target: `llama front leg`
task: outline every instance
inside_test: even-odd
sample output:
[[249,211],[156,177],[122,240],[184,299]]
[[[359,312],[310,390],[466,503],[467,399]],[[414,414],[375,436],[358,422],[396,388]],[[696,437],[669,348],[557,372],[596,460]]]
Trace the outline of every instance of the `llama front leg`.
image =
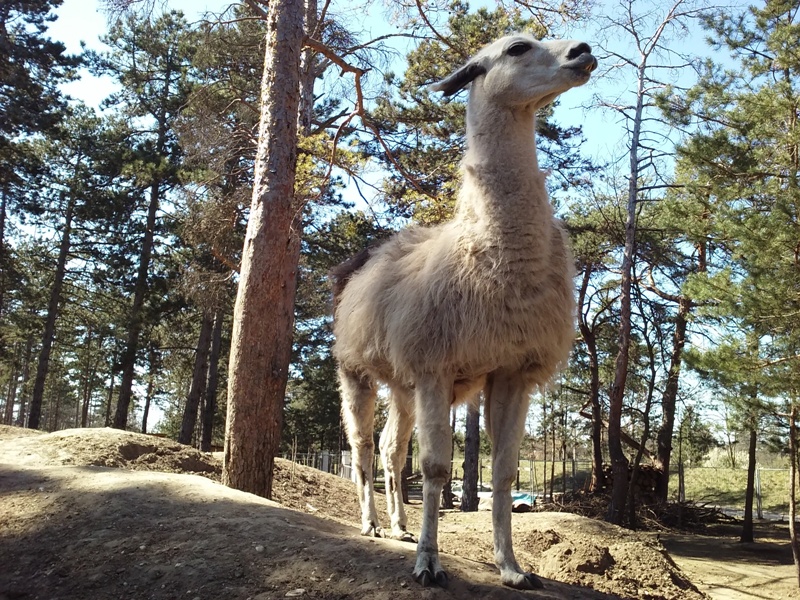
[[527,573],[518,566],[513,550],[511,527],[511,487],[517,473],[519,446],[523,434],[529,401],[529,391],[522,374],[498,372],[489,376],[486,388],[486,414],[487,426],[492,442],[492,514],[495,561],[500,570],[502,584],[518,589],[535,589],[544,587],[541,580],[532,573]]
[[408,444],[413,428],[413,397],[409,391],[393,386],[388,408],[388,419],[380,439],[380,449],[385,471],[385,482],[388,512],[391,520],[391,538],[403,541],[414,542],[418,541],[407,530],[407,519],[403,503],[401,484],[403,466],[407,452]]
[[375,503],[375,491],[373,477],[374,443],[373,439],[376,390],[374,382],[365,376],[340,369],[339,374],[342,398],[342,413],[352,454],[352,466],[354,470],[362,516],[362,524],[361,535],[380,537],[382,533],[379,525]]
[[423,518],[417,550],[417,558],[413,574],[416,580],[424,586],[436,584],[446,588],[448,582],[446,573],[440,565],[438,546],[438,515],[442,490],[450,472],[452,433],[449,422],[450,402],[452,398],[453,382],[437,376],[427,376],[416,381],[415,400],[420,451],[420,459],[423,476]]

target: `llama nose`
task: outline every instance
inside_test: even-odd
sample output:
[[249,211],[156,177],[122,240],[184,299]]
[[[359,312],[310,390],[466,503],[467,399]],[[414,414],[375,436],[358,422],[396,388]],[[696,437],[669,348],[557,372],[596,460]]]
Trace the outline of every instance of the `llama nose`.
[[586,43],[581,42],[572,47],[569,51],[567,55],[567,59],[570,60],[574,59],[580,56],[585,53],[587,54],[591,54],[591,47]]

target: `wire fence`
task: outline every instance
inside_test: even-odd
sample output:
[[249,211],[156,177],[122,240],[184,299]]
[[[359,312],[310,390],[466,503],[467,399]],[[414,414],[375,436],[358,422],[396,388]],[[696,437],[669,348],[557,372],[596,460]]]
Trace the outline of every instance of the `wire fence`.
[[[742,517],[744,511],[747,479],[747,470],[740,468],[718,467],[685,467],[682,471],[683,481],[681,485],[681,470],[677,464],[671,467],[670,486],[671,499],[692,502],[716,507],[734,516]],[[551,499],[564,493],[588,489],[591,476],[591,461],[567,459],[554,461],[534,460],[519,460],[515,486],[516,491],[529,492],[534,498]],[[755,473],[754,496],[754,516],[759,519],[784,520],[788,519],[788,469],[766,468],[758,466]],[[353,480],[350,452],[324,452],[285,454],[284,458],[300,464]],[[490,490],[492,472],[490,458],[481,456],[479,463],[479,489]],[[463,457],[456,457],[452,463],[452,478],[456,481],[463,479]],[[380,480],[384,477],[383,465],[379,455],[374,455],[373,472],[376,479]],[[411,456],[412,472],[419,473],[418,456]]]

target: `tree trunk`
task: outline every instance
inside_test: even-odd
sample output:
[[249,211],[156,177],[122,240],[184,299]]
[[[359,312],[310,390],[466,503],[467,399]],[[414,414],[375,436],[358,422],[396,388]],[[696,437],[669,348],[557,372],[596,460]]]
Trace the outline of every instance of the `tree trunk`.
[[115,372],[117,364],[117,357],[116,342],[115,344],[115,348],[112,353],[112,357],[109,378],[110,378],[109,383],[106,406],[104,425],[105,427],[109,427],[111,423],[111,409],[113,398],[115,383]]
[[796,507],[797,473],[798,452],[797,427],[797,409],[793,399],[791,408],[789,438],[790,454],[789,491],[789,526],[790,540],[798,585],[800,586],[800,542],[798,539],[796,528]]
[[567,481],[566,483],[567,475],[566,471],[567,453],[567,412],[562,399],[562,404],[561,408],[562,412],[561,429],[561,450],[560,448],[562,463],[562,494],[566,496],[567,488]]
[[[80,410],[79,426],[85,429],[88,425],[89,415],[89,409],[92,393],[92,383],[95,377],[97,362],[92,363],[91,352],[92,329],[90,326],[87,331],[86,348],[87,358],[84,366],[83,385]],[[100,344],[98,344],[98,350],[100,350]],[[101,342],[103,338],[98,338]]]
[[122,373],[113,425],[115,429],[126,429],[132,396],[132,386],[135,373],[135,367],[143,318],[143,309],[148,287],[148,277],[155,235],[156,217],[160,202],[160,187],[158,182],[151,184],[145,233],[143,239],[134,291],[134,297],[129,316],[126,345],[121,357],[121,366]]
[[23,361],[23,367],[20,398],[20,404],[16,421],[16,425],[24,428],[26,420],[26,410],[29,393],[30,371],[30,367],[32,360],[32,352],[34,340],[33,336],[29,335],[26,342],[25,357]]
[[[454,509],[452,486],[452,462],[451,464],[449,475],[442,491],[442,508],[447,509]],[[451,408],[451,458],[454,454],[455,439],[453,435],[455,431],[455,410]]]
[[69,254],[71,230],[75,198],[71,194],[67,200],[65,220],[59,250],[54,280],[50,296],[35,380],[28,422],[28,427],[32,429],[38,429],[40,424],[44,391],[52,346],[55,336],[55,328],[66,269],[66,262]]
[[[5,307],[4,300],[7,283],[6,278],[9,266],[5,243],[5,227],[7,210],[8,194],[8,189],[4,186],[0,195],[0,320],[3,320],[3,312]],[[3,338],[3,331],[0,329],[0,348],[5,347],[5,342]]]
[[662,424],[658,431],[656,440],[657,444],[656,466],[661,471],[656,484],[655,493],[657,501],[667,503],[670,473],[670,465],[677,395],[679,386],[679,377],[686,334],[687,320],[691,305],[688,299],[681,297],[679,303],[673,335],[671,356],[667,382],[662,397]]
[[551,448],[550,479],[550,499],[552,503],[554,500],[554,488],[556,457],[556,423],[555,400],[554,397],[551,401]]
[[8,387],[6,397],[6,402],[2,422],[7,425],[11,425],[13,421],[13,411],[17,393],[20,366],[19,361],[19,348],[17,347],[14,353],[14,358],[9,375]]
[[185,406],[181,428],[178,438],[179,443],[190,445],[194,436],[200,403],[205,395],[208,372],[208,360],[212,334],[213,320],[211,311],[203,311],[200,332],[196,351],[192,382]]
[[638,153],[644,102],[645,62],[639,65],[637,98],[630,149],[628,193],[625,229],[625,243],[621,268],[622,276],[620,306],[619,348],[615,363],[614,379],[609,396],[609,417],[608,438],[613,480],[610,503],[607,518],[609,522],[620,525],[623,519],[628,486],[628,461],[622,448],[621,431],[621,420],[628,370],[631,330],[631,302],[633,265],[635,250],[636,226],[636,209],[639,189],[638,184],[639,166]]
[[478,510],[479,453],[480,449],[480,405],[470,403],[467,407],[465,434],[465,447],[463,471],[464,473],[462,491],[461,512],[473,512]]
[[409,439],[405,463],[401,473],[401,491],[404,504],[409,504],[409,483],[408,481],[412,474],[413,464],[412,465],[413,453],[413,437]]
[[151,343],[148,354],[148,381],[143,410],[142,423],[141,430],[144,435],[148,430],[148,422],[151,403],[154,398],[158,355],[157,357],[156,347]]
[[748,461],[747,482],[744,515],[744,520],[740,542],[754,542],[753,516],[753,511],[755,484],[756,458],[757,438],[757,432],[755,424],[751,423],[749,435]]
[[297,148],[300,60],[303,40],[304,4],[301,0],[272,0],[268,9],[265,64],[261,88],[261,115],[252,204],[243,251],[239,286],[235,305],[229,368],[228,402],[223,473],[223,484],[265,497],[271,497],[273,462],[280,443],[284,397],[292,346],[297,267],[299,261],[302,207],[296,202],[294,190]]
[[547,472],[548,452],[547,425],[548,413],[547,394],[541,394],[542,402],[542,454],[543,462],[542,489],[543,501],[547,499],[548,485],[548,476]]
[[212,447],[214,417],[215,417],[217,403],[219,359],[221,350],[222,334],[222,328],[224,320],[224,314],[222,310],[217,310],[215,314],[209,358],[205,406],[204,406],[200,449],[205,452],[210,452]]

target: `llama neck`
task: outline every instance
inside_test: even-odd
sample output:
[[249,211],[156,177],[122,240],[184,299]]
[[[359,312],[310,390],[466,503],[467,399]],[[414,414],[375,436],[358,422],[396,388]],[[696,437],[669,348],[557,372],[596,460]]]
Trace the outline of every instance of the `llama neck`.
[[531,108],[523,108],[513,111],[501,109],[483,110],[470,106],[468,110],[467,149],[462,165],[464,181],[456,208],[456,219],[469,229],[496,237],[523,235],[528,243],[531,235],[546,244],[551,226],[552,212],[545,186],[545,177],[538,167],[534,132],[535,124],[535,111]]
[[462,163],[466,166],[474,166],[499,167],[502,171],[503,167],[519,168],[522,172],[539,173],[536,151],[535,130],[535,111],[527,107],[512,110],[469,105],[467,116],[467,150]]

